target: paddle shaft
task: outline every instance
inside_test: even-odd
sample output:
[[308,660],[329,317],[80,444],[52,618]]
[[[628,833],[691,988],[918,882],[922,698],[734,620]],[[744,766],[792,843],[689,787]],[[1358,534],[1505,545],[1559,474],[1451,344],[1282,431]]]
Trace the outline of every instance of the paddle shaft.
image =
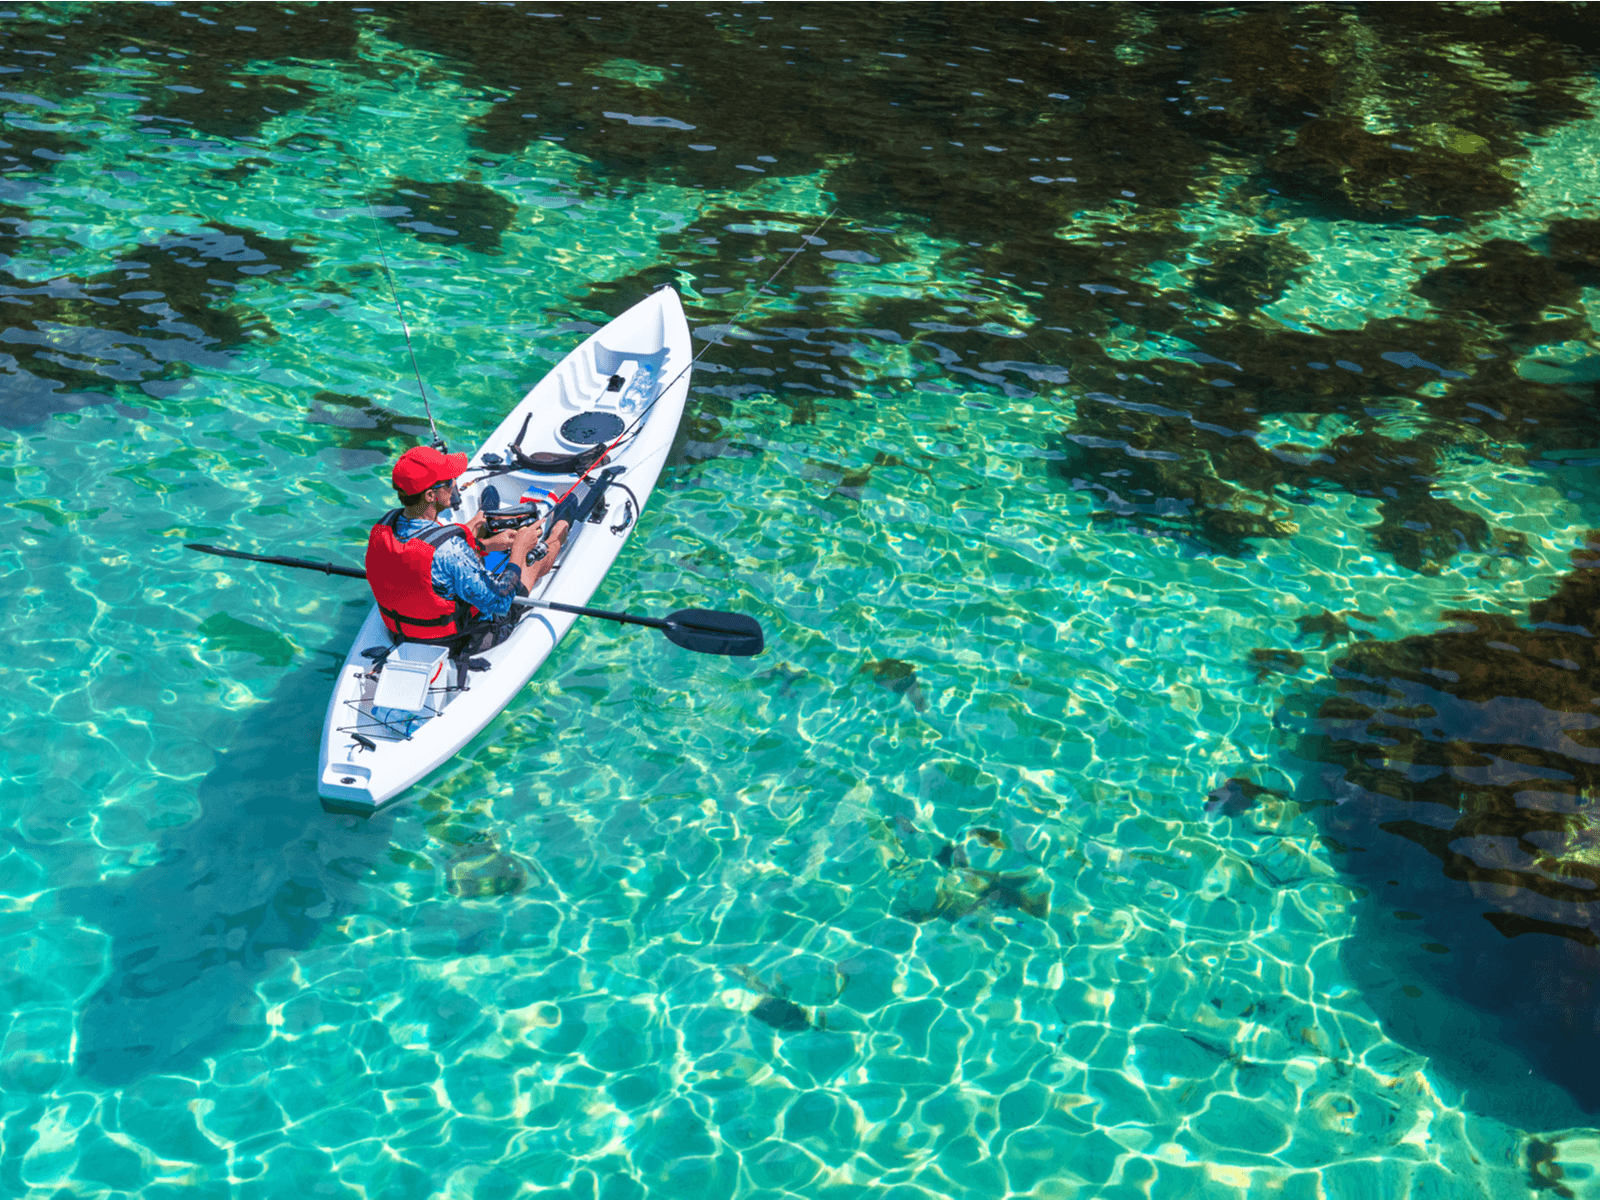
[[513,606],[544,608],[579,615],[595,617],[625,623],[666,630],[672,624],[665,620],[612,611],[565,604],[526,597],[517,597],[513,599]]
[[341,566],[331,563],[285,557],[256,555],[204,544],[186,543],[185,548],[219,556],[303,569],[318,570],[326,574],[361,579],[368,578],[365,570]]

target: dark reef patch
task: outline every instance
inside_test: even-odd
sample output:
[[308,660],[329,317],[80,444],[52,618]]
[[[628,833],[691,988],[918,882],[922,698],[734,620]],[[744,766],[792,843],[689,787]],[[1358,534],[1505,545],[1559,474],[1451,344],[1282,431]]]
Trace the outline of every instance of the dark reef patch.
[[[102,84],[106,76],[81,72],[86,62],[109,67],[115,76],[127,69],[135,85],[149,89],[150,114],[184,126],[182,133],[241,139],[256,137],[267,122],[304,107],[319,93],[314,87],[286,75],[257,73],[254,65],[267,62],[338,61],[355,70],[361,16],[345,5],[308,5],[297,8],[249,0],[238,3],[177,6],[118,3],[97,4],[80,10],[60,10],[59,20],[49,11],[7,21],[0,62],[26,72],[29,91],[61,101]],[[56,31],[70,28],[71,56],[61,54],[68,35]]]
[[1295,621],[1301,639],[1320,637],[1319,649],[1326,649],[1343,639],[1352,637],[1362,640],[1370,638],[1372,634],[1351,627],[1347,619],[1351,617],[1368,624],[1372,623],[1377,619],[1358,612],[1349,612],[1334,614],[1325,610],[1321,613],[1297,617]]
[[[1600,785],[1600,534],[1591,534],[1553,597],[1529,605],[1526,624],[1493,612],[1445,612],[1453,627],[1438,633],[1357,644],[1333,663],[1331,689],[1310,722],[1301,754],[1326,765],[1318,792],[1336,803],[1319,811],[1319,821],[1342,869],[1371,890],[1345,958],[1401,1037],[1468,1075],[1457,1029],[1418,1027],[1400,1012],[1399,982],[1415,979],[1491,1018],[1502,1042],[1567,1091],[1586,1112],[1600,1106]],[[1421,915],[1402,935],[1384,924],[1395,908]],[[1470,1085],[1487,1095],[1506,1080],[1484,1079]]]
[[1294,280],[1299,269],[1311,261],[1310,256],[1280,237],[1249,235],[1229,244],[1207,247],[1210,262],[1195,273],[1197,294],[1243,313],[1277,300]]
[[47,128],[20,125],[13,120],[0,121],[0,174],[13,175],[49,170],[53,164],[87,151],[88,144],[66,132]]
[[871,678],[874,682],[908,701],[920,713],[926,711],[928,704],[914,665],[903,660],[888,658],[883,660],[869,661],[858,668],[858,672]]
[[192,92],[171,92],[160,108],[163,116],[190,126],[198,133],[234,140],[247,140],[259,134],[263,126],[276,117],[305,106],[322,92],[305,82],[281,75],[243,75],[230,69],[224,77],[206,80],[210,87]]
[[224,363],[222,356],[253,338],[275,336],[265,318],[249,310],[247,297],[271,274],[297,272],[313,260],[289,242],[221,223],[193,229],[126,252],[109,270],[85,277],[63,276],[41,282],[20,279],[0,269],[0,292],[8,327],[0,332],[0,343],[15,362],[0,416],[8,426],[31,423],[53,411],[80,406],[118,386],[182,377],[193,363]]
[[[536,142],[553,142],[585,160],[574,194],[623,195],[663,184],[729,189],[820,172],[838,216],[777,285],[784,301],[749,312],[727,355],[740,379],[715,382],[724,399],[765,391],[781,421],[825,425],[877,387],[875,341],[907,343],[893,387],[918,388],[921,373],[968,374],[1014,398],[1050,397],[1076,410],[1063,424],[1055,480],[1097,495],[1098,519],[1188,541],[1200,552],[1248,556],[1257,541],[1292,536],[1303,508],[1331,491],[1379,502],[1370,543],[1410,570],[1436,572],[1461,554],[1517,553],[1516,540],[1438,492],[1452,455],[1531,465],[1594,419],[1593,393],[1526,380],[1514,368],[1528,348],[1583,336],[1576,289],[1597,282],[1595,221],[1565,217],[1549,226],[1549,256],[1501,239],[1470,245],[1471,224],[1516,201],[1515,168],[1530,139],[1585,116],[1596,42],[1583,6],[1379,5],[1352,12],[1324,6],[936,6],[887,27],[874,9],[800,2],[766,10],[613,6],[555,21],[490,6],[291,7],[253,3],[183,8],[118,4],[34,15],[10,24],[0,56],[44,103],[4,133],[19,181],[92,143],[88,124],[51,132],[57,106],[100,86],[67,60],[126,72],[141,129],[129,158],[204,138],[257,141],[269,123],[321,101],[296,66],[309,58],[370,79],[391,69],[357,51],[366,28],[427,54],[439,75],[486,101],[467,122],[475,156],[456,181],[391,181],[397,224],[422,241],[496,255],[517,207],[469,171],[518,170]],[[1285,326],[1262,310],[1288,295],[1313,262],[1275,226],[1308,213],[1384,225],[1442,222],[1464,234],[1461,255],[1416,283],[1427,319],[1371,321],[1359,330]],[[585,302],[609,313],[650,287],[692,276],[690,321],[726,322],[819,217],[762,203],[728,202],[661,240],[661,258],[591,291]],[[19,407],[35,413],[71,402],[50,391],[157,377],[150,347],[109,346],[167,332],[100,302],[126,293],[98,286],[82,295],[11,294],[43,308],[7,335],[42,382]],[[268,331],[215,287],[185,287],[157,250],[147,284],[210,352]],[[861,294],[860,273],[926,257],[906,242],[913,229],[945,245],[935,273],[959,285],[936,296]],[[1220,205],[1250,231],[1212,238],[1180,214],[1187,205]],[[209,175],[223,185],[273,161],[259,153]],[[38,321],[53,321],[69,345],[37,346]],[[304,121],[284,141],[324,135]]]
[[1600,219],[1558,219],[1551,222],[1547,230],[1552,256],[1559,262],[1580,264],[1592,267],[1600,267]]
[[363,397],[323,391],[316,394],[314,406],[306,418],[307,424],[331,428],[320,436],[334,435],[336,444],[348,455],[353,452],[372,461],[390,458],[402,449],[421,443],[428,435],[427,423],[395,413]]
[[474,182],[425,182],[408,179],[394,180],[382,204],[406,209],[409,215],[388,218],[393,225],[410,231],[417,240],[428,243],[464,246],[479,253],[494,255],[500,254],[500,235],[510,227],[516,215],[516,206],[489,188]]
[[1400,216],[1473,217],[1502,208],[1516,199],[1518,185],[1488,157],[1430,145],[1408,133],[1377,134],[1366,131],[1355,116],[1319,119],[1304,126],[1293,143],[1276,152],[1268,161],[1268,170],[1284,193],[1340,217],[1390,220]]
[[[1469,313],[1506,330],[1512,337],[1533,341],[1564,341],[1588,326],[1573,315],[1580,307],[1581,291],[1570,275],[1552,259],[1537,254],[1519,242],[1496,238],[1481,245],[1470,257],[1427,272],[1411,290],[1440,311]],[[1544,313],[1553,308],[1566,308],[1569,319],[1556,329],[1541,319]]]
[[[1572,295],[1571,264],[1491,241],[1417,285],[1431,319],[1372,321],[1358,331],[1288,329],[1259,315],[1310,265],[1304,250],[1268,231],[1208,245],[1179,219],[1179,207],[1225,193],[1229,208],[1267,223],[1308,212],[1372,223],[1451,222],[1463,228],[1517,200],[1512,161],[1527,155],[1526,138],[1587,115],[1588,41],[1568,28],[1583,12],[1385,4],[1351,15],[1319,6],[1104,8],[942,6],[886,31],[868,10],[794,3],[768,12],[610,9],[597,21],[542,22],[535,33],[482,10],[415,5],[384,12],[389,36],[439,56],[494,100],[472,135],[485,154],[511,160],[542,139],[588,158],[597,187],[645,186],[686,176],[720,188],[822,169],[840,213],[824,234],[834,260],[805,255],[781,284],[792,311],[771,304],[743,319],[751,341],[774,345],[850,323],[891,331],[946,371],[969,372],[1016,395],[1038,392],[982,365],[1021,358],[1094,382],[1077,393],[1054,475],[1100,496],[1100,517],[1233,556],[1297,530],[1293,508],[1331,490],[1380,500],[1371,543],[1410,570],[1437,572],[1461,553],[1516,553],[1516,540],[1436,492],[1449,450],[1527,462],[1543,416],[1488,403],[1490,390],[1551,410],[1564,430],[1588,415],[1585,400],[1502,373],[1525,344],[1572,337],[1578,330],[1559,309]],[[795,235],[762,236],[764,219],[805,229],[806,218],[729,206],[662,240],[664,253],[698,285],[690,320],[726,320]],[[894,297],[836,300],[850,267],[910,257],[887,228],[921,227],[949,242],[939,273],[971,282],[932,314],[926,302]],[[800,425],[819,419],[816,397],[861,394],[871,381],[801,350],[785,363],[749,362]],[[1340,425],[1329,445],[1267,444],[1265,424]],[[1191,357],[1127,358],[1127,343],[1167,338],[1199,348]],[[606,310],[662,276],[659,264],[590,299]],[[1509,286],[1491,299],[1462,286],[1492,278]],[[1416,435],[1389,432],[1399,412],[1415,413]]]
[[1600,288],[1600,219],[1558,219],[1551,222],[1547,229],[1547,239],[1551,256],[1571,273],[1576,283],[1589,288]]

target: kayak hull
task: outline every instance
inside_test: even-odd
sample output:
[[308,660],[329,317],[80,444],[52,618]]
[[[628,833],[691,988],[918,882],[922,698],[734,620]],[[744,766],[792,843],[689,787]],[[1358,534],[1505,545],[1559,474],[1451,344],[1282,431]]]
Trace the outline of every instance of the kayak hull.
[[[590,336],[527,393],[474,453],[460,509],[443,517],[460,521],[475,515],[492,485],[504,506],[559,496],[572,486],[588,487],[578,476],[513,470],[485,478],[473,478],[497,456],[511,463],[510,445],[519,439],[522,454],[570,456],[622,436],[603,469],[621,468],[590,519],[573,527],[552,571],[532,591],[536,599],[585,606],[635,529],[676,435],[687,395],[692,354],[688,328],[675,290],[662,288]],[[318,765],[318,791],[327,807],[362,813],[377,811],[452,759],[511,703],[571,628],[576,616],[547,609],[527,610],[507,640],[471,657],[477,669],[463,670],[450,663],[420,709],[397,718],[393,709],[373,706],[383,677],[370,656],[391,644],[375,604],[354,640],[337,677],[325,716]]]

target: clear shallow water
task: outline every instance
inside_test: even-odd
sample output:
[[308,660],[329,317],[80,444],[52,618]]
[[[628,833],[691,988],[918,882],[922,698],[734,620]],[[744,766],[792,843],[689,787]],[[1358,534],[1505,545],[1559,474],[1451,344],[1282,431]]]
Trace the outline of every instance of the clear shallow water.
[[[1285,732],[1347,646],[1296,624],[1329,611],[1382,642],[1441,629],[1446,608],[1515,615],[1553,590],[1595,509],[1587,393],[1516,394],[1543,432],[1457,403],[1465,379],[1591,381],[1594,281],[1579,264],[1532,314],[1409,288],[1500,236],[1549,253],[1551,219],[1592,213],[1593,63],[1552,27],[1416,29],[1378,12],[1285,8],[1261,30],[1229,10],[862,10],[573,7],[511,27],[512,8],[169,6],[6,9],[4,244],[7,569],[6,955],[0,1182],[13,1195],[679,1196],[1514,1196],[1554,1177],[1580,1195],[1599,1134],[1507,1025],[1424,972],[1382,980],[1358,964],[1431,954],[1330,848],[1313,810],[1322,781]],[[678,285],[706,343],[801,237],[838,209],[761,305],[700,364],[686,441],[599,603],[649,612],[696,604],[758,615],[771,649],[754,662],[714,661],[620,629],[586,625],[461,760],[371,822],[322,814],[311,777],[326,686],[368,603],[358,584],[195,560],[183,540],[354,561],[386,494],[387,461],[424,428],[362,198],[372,196],[444,431],[465,447],[581,335],[660,281]],[[1308,107],[1471,159],[1474,195],[1514,178],[1521,192],[1487,208],[1293,160]],[[1284,73],[1167,115],[1177,79],[1236,83],[1274,40],[1312,46],[1325,75]],[[525,883],[507,896],[450,884],[491,836]],[[1274,790],[1238,816],[1207,819],[1205,796],[1232,777]],[[1244,454],[1253,443],[1327,471],[1268,479]]]

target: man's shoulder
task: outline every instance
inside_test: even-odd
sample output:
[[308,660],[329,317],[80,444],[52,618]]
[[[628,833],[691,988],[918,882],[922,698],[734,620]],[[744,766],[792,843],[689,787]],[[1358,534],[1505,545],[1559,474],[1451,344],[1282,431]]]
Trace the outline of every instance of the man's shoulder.
[[443,523],[432,519],[408,517],[401,515],[395,523],[395,534],[402,540],[408,540],[420,536],[427,537],[437,545],[442,545],[467,539],[467,532],[463,526],[453,523]]
[[436,544],[435,553],[436,560],[441,560],[468,567],[475,566],[479,563],[477,554],[473,550],[470,543],[466,537],[446,536]]

